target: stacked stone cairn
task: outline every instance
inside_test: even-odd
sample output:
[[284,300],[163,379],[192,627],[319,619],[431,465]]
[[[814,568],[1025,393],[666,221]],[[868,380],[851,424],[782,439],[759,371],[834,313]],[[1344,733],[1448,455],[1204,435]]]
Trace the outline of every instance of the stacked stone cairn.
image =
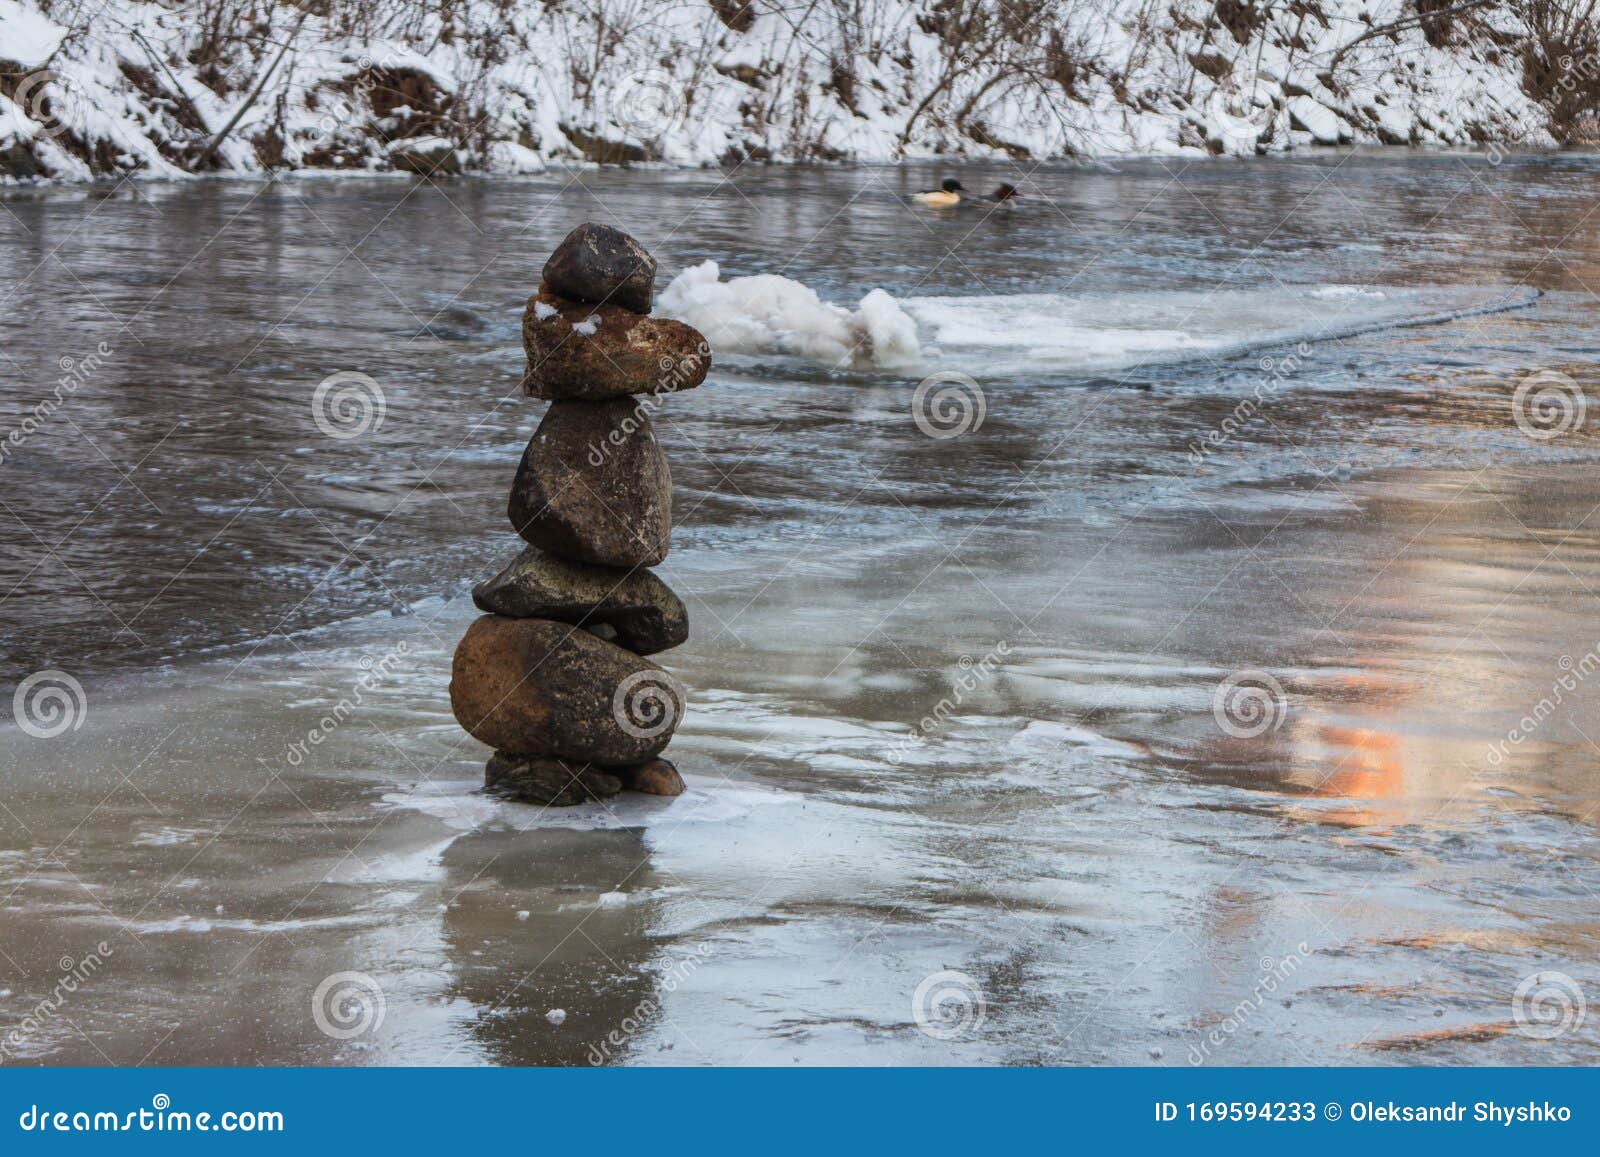
[[681,600],[650,570],[669,553],[672,480],[649,419],[661,395],[699,386],[710,367],[709,348],[697,330],[676,321],[650,317],[656,262],[631,236],[606,226],[586,224],[573,231],[552,254],[523,316],[523,335],[528,361],[523,390],[551,403],[520,461],[507,508],[512,525],[529,546],[499,574],[474,588],[473,601],[486,614],[472,624],[455,652],[450,691],[454,716],[468,732],[495,750],[486,767],[487,790],[504,797],[549,805],[572,805],[630,790],[676,796],[685,786],[673,763],[661,757],[683,713],[685,696],[678,680],[646,657],[677,646],[688,638],[687,612]]

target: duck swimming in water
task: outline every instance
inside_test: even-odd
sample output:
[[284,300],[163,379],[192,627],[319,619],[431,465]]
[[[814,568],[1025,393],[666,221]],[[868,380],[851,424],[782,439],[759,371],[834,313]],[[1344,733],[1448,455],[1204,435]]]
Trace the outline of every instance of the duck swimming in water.
[[951,178],[943,180],[938,190],[921,191],[912,195],[913,200],[925,206],[943,208],[955,207],[962,202],[965,190],[958,180]]
[[991,211],[1009,211],[1017,209],[1020,204],[1019,192],[1014,185],[1001,183],[991,195],[981,195],[971,198],[972,202]]

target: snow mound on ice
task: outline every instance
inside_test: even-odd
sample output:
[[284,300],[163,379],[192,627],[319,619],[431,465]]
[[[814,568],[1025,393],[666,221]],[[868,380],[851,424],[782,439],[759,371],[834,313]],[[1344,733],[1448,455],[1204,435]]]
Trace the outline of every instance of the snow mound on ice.
[[813,289],[792,279],[771,273],[721,280],[718,263],[709,260],[681,272],[660,296],[658,311],[700,329],[716,352],[732,354],[778,354],[798,357],[839,368],[854,366],[898,367],[913,363],[920,353],[916,324],[893,297],[879,288],[865,294],[855,310],[823,302]]

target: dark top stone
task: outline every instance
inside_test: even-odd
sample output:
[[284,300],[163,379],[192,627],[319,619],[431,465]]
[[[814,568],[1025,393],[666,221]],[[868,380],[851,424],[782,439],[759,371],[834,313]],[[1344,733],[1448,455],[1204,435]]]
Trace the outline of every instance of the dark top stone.
[[626,233],[607,225],[587,223],[572,231],[554,251],[544,267],[543,276],[555,294],[582,301],[615,305],[646,315],[651,311],[656,262],[638,242]]

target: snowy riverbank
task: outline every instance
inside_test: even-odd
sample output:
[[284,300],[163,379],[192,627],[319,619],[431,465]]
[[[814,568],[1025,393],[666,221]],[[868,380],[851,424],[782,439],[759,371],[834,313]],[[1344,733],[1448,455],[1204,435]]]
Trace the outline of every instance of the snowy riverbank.
[[533,172],[551,165],[656,161],[687,165],[773,160],[889,160],[946,156],[1031,161],[1069,156],[1246,154],[1343,143],[1550,146],[1569,139],[1557,98],[1588,74],[1531,29],[1515,3],[1424,17],[1410,1],[1308,0],[1281,7],[1179,0],[1158,10],[1141,0],[1017,0],[1002,7],[978,0],[838,0],[806,6],[722,0],[665,5],[537,0],[465,0],[442,15],[417,5],[329,3],[311,14],[287,3],[209,0],[174,8],[141,0],[109,0],[92,11],[57,0],[0,0],[0,179],[80,180],[125,173],[164,179],[197,172],[287,169]]

